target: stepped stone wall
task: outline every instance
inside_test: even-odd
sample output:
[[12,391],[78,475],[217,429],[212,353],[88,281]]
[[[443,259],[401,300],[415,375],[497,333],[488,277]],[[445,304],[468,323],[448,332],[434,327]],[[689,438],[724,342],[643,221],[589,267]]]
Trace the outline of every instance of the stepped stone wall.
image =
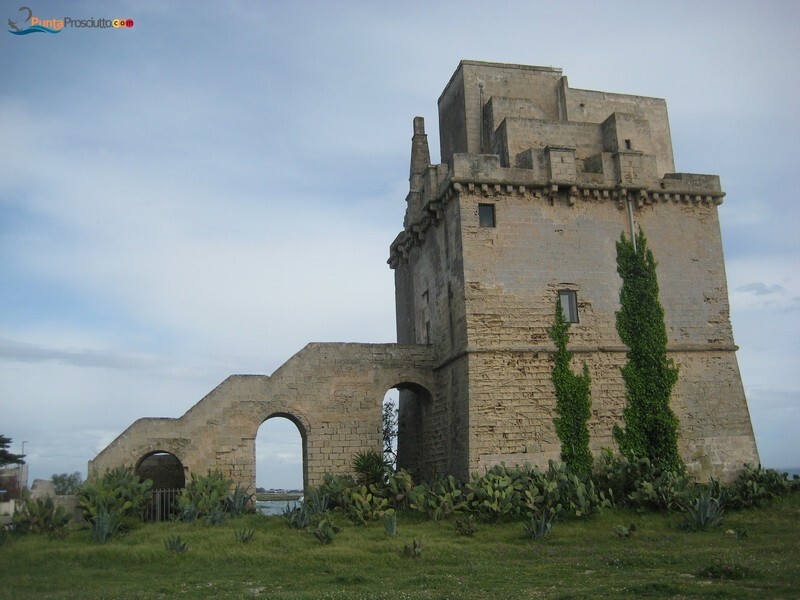
[[304,459],[304,486],[321,484],[324,473],[350,473],[353,453],[369,450],[382,451],[382,404],[386,392],[393,387],[413,389],[422,396],[433,386],[431,374],[432,358],[427,346],[406,346],[395,344],[332,344],[312,343],[296,354],[272,375],[232,375],[179,418],[145,418],[137,420],[89,464],[89,474],[96,475],[121,465],[137,466],[146,458],[156,453],[169,453],[179,459],[184,468],[187,482],[191,473],[203,474],[218,469],[235,483],[254,490],[255,480],[255,439],[259,426],[270,417],[281,416],[292,420],[301,431]]

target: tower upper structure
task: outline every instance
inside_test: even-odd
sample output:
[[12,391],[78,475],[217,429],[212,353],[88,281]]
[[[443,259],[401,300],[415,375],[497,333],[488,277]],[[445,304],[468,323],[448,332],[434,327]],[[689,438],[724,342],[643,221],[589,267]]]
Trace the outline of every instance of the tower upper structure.
[[681,370],[672,401],[681,422],[681,450],[692,471],[722,476],[758,458],[735,353],[717,209],[724,196],[718,176],[675,173],[666,102],[662,99],[571,88],[560,69],[462,60],[438,100],[441,164],[432,165],[422,118],[415,118],[404,229],[391,244],[389,262],[395,273],[398,342],[432,345],[437,359],[437,392],[430,402],[415,401],[410,393],[401,394],[400,464],[425,472],[450,472],[465,476],[472,470],[501,462],[541,464],[559,458],[560,446],[553,424],[555,396],[550,377],[554,347],[547,334],[559,297],[571,322],[571,349],[592,373],[593,416],[590,425],[594,450],[613,445],[612,427],[620,422],[626,394],[620,372],[627,352],[614,327],[621,283],[616,272],[616,241],[642,228],[659,263],[659,280],[669,340],[668,352]]

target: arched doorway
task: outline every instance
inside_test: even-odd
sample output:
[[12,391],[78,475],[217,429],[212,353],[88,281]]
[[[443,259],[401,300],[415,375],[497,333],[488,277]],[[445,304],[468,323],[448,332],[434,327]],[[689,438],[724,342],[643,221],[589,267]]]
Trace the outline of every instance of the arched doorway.
[[185,485],[185,479],[184,468],[180,460],[173,454],[166,452],[154,452],[142,458],[136,468],[135,472],[142,480],[149,479],[153,481],[152,489],[182,489]]
[[278,494],[282,492],[303,492],[307,478],[306,457],[306,434],[301,423],[290,414],[276,413],[265,419],[258,430],[255,443],[256,453],[256,489],[259,494],[269,493]]
[[405,469],[411,472],[417,480],[423,480],[432,476],[434,470],[430,464],[429,452],[427,448],[426,426],[430,423],[431,395],[429,391],[421,385],[413,383],[397,384],[398,396],[397,466],[398,469]]
[[392,467],[397,468],[398,417],[399,395],[399,390],[395,388],[391,388],[385,393],[382,405],[382,424],[383,446],[383,455],[386,460]]
[[175,455],[162,451],[157,451],[144,456],[136,466],[135,473],[143,480],[149,479],[153,481],[150,498],[145,505],[145,519],[149,521],[163,521],[168,519],[177,512],[176,498],[185,485],[185,474],[183,464]]

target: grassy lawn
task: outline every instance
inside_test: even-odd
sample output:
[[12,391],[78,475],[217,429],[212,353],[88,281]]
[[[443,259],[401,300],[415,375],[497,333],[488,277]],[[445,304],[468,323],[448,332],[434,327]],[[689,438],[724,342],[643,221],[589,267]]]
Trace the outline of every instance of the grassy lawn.
[[[250,516],[214,527],[198,523],[168,523],[147,525],[102,545],[91,542],[87,531],[73,530],[66,539],[51,540],[44,536],[13,537],[0,547],[0,598],[27,599],[66,598],[394,598],[759,598],[800,598],[800,494],[795,493],[760,509],[726,513],[723,527],[706,532],[686,532],[676,528],[680,515],[642,514],[621,509],[607,510],[591,520],[558,522],[548,537],[538,542],[523,538],[521,523],[480,524],[474,537],[459,536],[450,521],[436,524],[413,512],[398,515],[398,537],[387,537],[380,521],[360,529],[338,518],[342,529],[331,545],[323,546],[307,531],[289,530],[280,517]],[[415,538],[425,540],[420,558],[403,558],[403,545]],[[163,540],[177,534],[189,545],[186,553],[167,552]],[[256,537],[249,545],[237,541],[235,531],[254,528]],[[618,537],[613,528],[634,523],[637,529],[630,538]],[[747,530],[747,539],[740,539],[726,530]]]

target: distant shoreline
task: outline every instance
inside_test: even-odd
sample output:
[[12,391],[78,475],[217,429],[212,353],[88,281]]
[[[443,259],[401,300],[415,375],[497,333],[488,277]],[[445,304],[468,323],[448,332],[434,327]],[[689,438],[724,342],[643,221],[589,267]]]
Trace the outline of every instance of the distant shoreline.
[[[780,473],[786,473],[790,479],[795,475],[800,475],[800,467],[793,467],[789,468],[773,468]],[[770,467],[765,467],[768,468]]]
[[263,492],[255,494],[256,501],[289,501],[301,499],[304,493],[297,491],[299,492]]

